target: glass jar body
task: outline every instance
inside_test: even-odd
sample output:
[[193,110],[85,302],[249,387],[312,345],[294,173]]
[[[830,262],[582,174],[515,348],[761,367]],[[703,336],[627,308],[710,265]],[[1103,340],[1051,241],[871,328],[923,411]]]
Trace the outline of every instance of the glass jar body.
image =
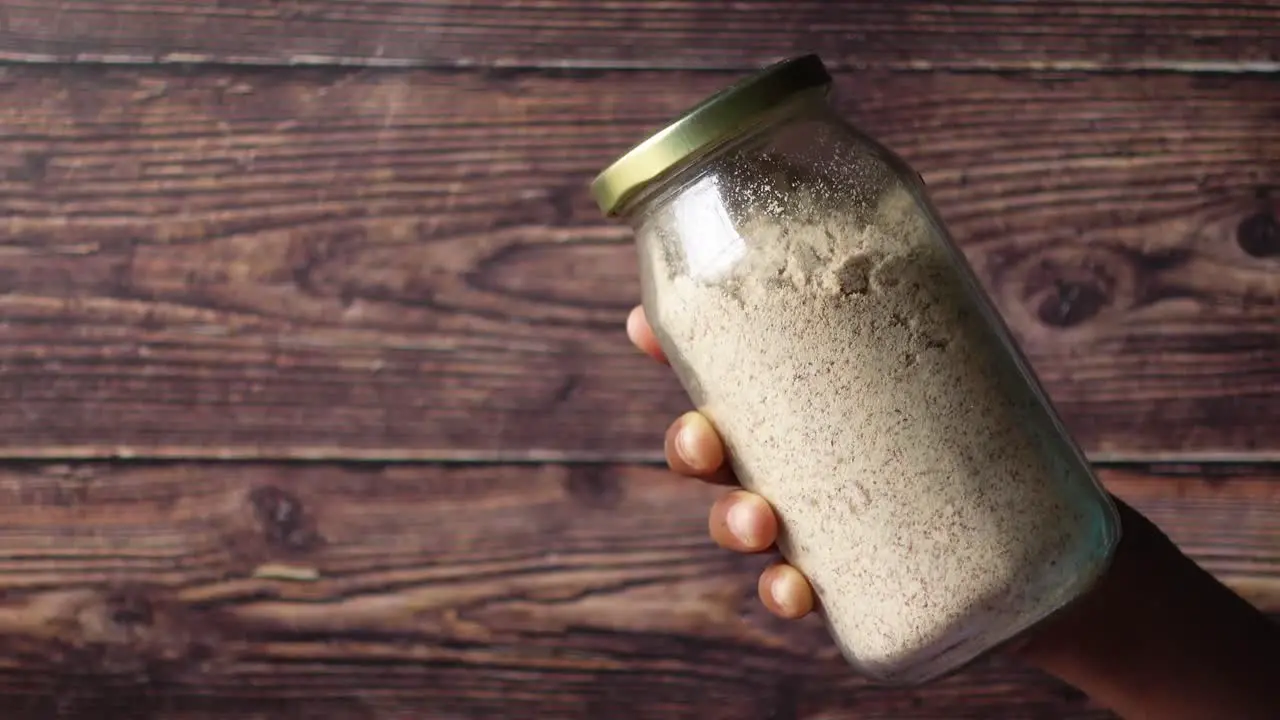
[[843,122],[817,97],[795,101],[766,124],[660,180],[624,212],[637,231],[645,311],[684,388],[722,435],[741,483],[772,503],[781,524],[780,550],[811,582],[830,631],[848,660],[866,674],[890,682],[921,682],[952,671],[1061,609],[1090,588],[1109,563],[1120,533],[1115,509],[1056,415],[992,305],[938,219],[917,174],[892,153]]

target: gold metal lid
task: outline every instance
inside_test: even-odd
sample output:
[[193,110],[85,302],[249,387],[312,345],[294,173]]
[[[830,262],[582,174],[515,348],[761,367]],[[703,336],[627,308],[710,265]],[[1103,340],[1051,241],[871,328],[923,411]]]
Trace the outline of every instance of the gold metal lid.
[[600,208],[608,215],[613,215],[639,191],[659,176],[680,163],[733,137],[748,127],[765,112],[805,91],[830,87],[831,77],[817,55],[806,55],[777,63],[710,97],[625,154],[600,173],[591,184],[591,191]]

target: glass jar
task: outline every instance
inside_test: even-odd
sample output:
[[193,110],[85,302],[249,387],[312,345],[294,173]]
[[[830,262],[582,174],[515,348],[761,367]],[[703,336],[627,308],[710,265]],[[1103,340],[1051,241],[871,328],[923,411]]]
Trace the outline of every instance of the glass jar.
[[741,485],[770,501],[780,521],[779,551],[810,580],[831,633],[847,659],[863,673],[885,681],[921,682],[951,671],[1045,619],[1087,591],[1108,565],[1120,535],[1117,511],[1058,418],[1003,323],[927,199],[921,178],[904,161],[839,118],[826,100],[830,78],[816,55],[780,63],[710,98],[614,163],[596,179],[592,190],[606,213],[624,218],[636,229],[646,315],[686,391],[721,434]]

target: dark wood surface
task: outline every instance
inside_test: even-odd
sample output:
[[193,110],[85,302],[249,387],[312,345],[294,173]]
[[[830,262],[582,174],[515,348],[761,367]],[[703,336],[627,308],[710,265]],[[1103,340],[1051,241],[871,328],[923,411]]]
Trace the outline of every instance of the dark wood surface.
[[[622,335],[623,318],[639,294],[628,232],[601,219],[584,191],[590,176],[618,151],[733,74],[599,73],[566,76],[427,71],[142,70],[17,67],[0,76],[0,201],[8,232],[0,240],[0,363],[0,452],[9,456],[480,459],[655,459],[661,430],[687,403],[669,374],[637,357]],[[1081,75],[1050,77],[859,72],[840,76],[842,105],[855,120],[899,150],[924,173],[942,210],[1080,441],[1098,458],[1275,457],[1280,416],[1280,244],[1275,231],[1280,192],[1280,83],[1271,78]]]
[[313,63],[448,67],[479,65],[610,68],[656,67],[745,68],[800,51],[817,51],[845,67],[1012,69],[1242,70],[1274,73],[1280,63],[1280,5],[1270,0],[1224,3],[1217,0],[1174,0],[990,2],[771,0],[626,0],[596,3],[573,0],[522,2],[515,0],[159,0],[123,3],[118,0],[6,0],[0,20],[0,58],[43,61]]
[[[792,624],[770,619],[754,599],[755,572],[768,560],[720,552],[703,535],[706,508],[718,491],[649,468],[617,465],[536,466],[134,465],[11,465],[0,479],[0,688],[34,707],[53,691],[87,718],[108,703],[152,703],[149,718],[195,718],[196,696],[212,694],[262,712],[296,697],[330,703],[324,718],[395,718],[395,707],[415,717],[672,717],[689,719],[1107,717],[1059,684],[997,659],[936,685],[909,690],[868,687],[846,669],[816,619]],[[1156,521],[1194,557],[1267,611],[1280,613],[1280,471],[1191,469],[1103,470],[1108,488]],[[609,714],[624,697],[636,713]]]
[[1280,321],[1280,3],[1253,1],[868,2],[296,0],[4,0],[0,11],[0,237],[0,715],[18,720],[625,720],[1110,719],[1076,691],[996,657],[926,688],[872,688],[844,667],[818,623],[772,621],[753,598],[754,573],[769,559],[721,553],[705,537],[705,512],[716,493],[635,462],[656,460],[664,424],[688,405],[672,379],[629,349],[620,326],[639,289],[627,231],[598,218],[584,185],[605,162],[686,106],[764,61],[816,49],[837,69],[841,110],[921,169],[945,217],[1110,488],[1152,518],[1198,561],[1263,610],[1280,615]]

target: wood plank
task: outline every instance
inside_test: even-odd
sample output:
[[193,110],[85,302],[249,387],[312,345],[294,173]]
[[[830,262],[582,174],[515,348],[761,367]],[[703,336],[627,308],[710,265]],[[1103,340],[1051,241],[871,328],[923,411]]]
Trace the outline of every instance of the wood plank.
[[918,0],[828,2],[824,0],[674,0],[658,3],[642,0],[590,3],[567,0],[461,2],[457,0],[159,0],[123,3],[116,0],[6,0],[0,29],[0,59],[41,61],[315,63],[449,67],[481,65],[606,68],[669,67],[728,69],[750,67],[801,51],[819,51],[840,67],[1027,69],[1124,69],[1274,71],[1280,64],[1280,6],[1273,2],[1216,2],[1212,0],[1136,0],[1102,3],[1089,0],[1061,0],[1030,3],[990,0],[955,4]]
[[[816,620],[789,624],[767,617],[754,597],[754,576],[769,559],[741,557],[716,549],[705,536],[705,513],[718,490],[637,466],[366,466],[222,464],[10,465],[0,471],[0,692],[41,720],[59,706],[72,718],[102,718],[113,706],[128,718],[266,717],[289,702],[308,702],[318,716],[372,720],[406,717],[614,717],[606,711],[626,706],[628,718],[1049,718],[1108,718],[1072,691],[1006,661],[992,660],[940,683],[920,688],[874,688],[851,676]],[[1205,479],[1200,468],[1103,471],[1107,486],[1158,522],[1193,556],[1235,585],[1274,590],[1280,585],[1280,467],[1243,468]],[[1280,594],[1251,595],[1264,610],[1280,613]]]
[[[183,71],[10,67],[0,71],[0,452],[20,457],[240,457],[455,459],[656,459],[663,428],[687,403],[668,373],[635,356],[620,328],[639,291],[626,230],[601,220],[584,188],[594,170],[680,109],[731,79],[731,73],[596,73],[563,75],[417,71]],[[1095,458],[1276,457],[1280,446],[1280,252],[1275,231],[1280,201],[1280,82],[1259,78],[852,73],[839,77],[843,110],[922,169],[943,212],[1075,433]]]

